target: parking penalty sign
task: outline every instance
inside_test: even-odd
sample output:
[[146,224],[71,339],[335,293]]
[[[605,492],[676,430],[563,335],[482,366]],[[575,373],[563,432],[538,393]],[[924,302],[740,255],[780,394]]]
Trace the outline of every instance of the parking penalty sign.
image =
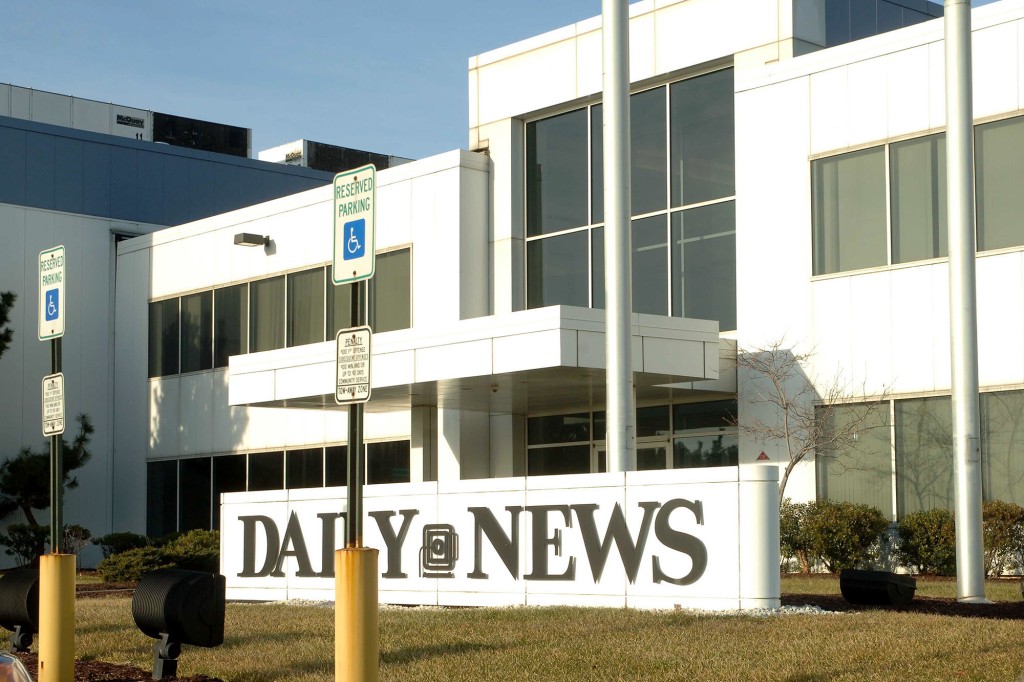
[[42,426],[43,436],[48,437],[63,434],[65,430],[64,375],[60,373],[45,376],[42,381]]
[[352,170],[337,174],[334,179],[334,238],[332,275],[334,284],[344,284],[370,279],[374,273],[376,190],[376,168],[371,164]]
[[371,393],[370,382],[371,330],[368,325],[340,330],[336,338],[337,361],[336,368],[336,403],[340,405],[348,405],[368,402]]

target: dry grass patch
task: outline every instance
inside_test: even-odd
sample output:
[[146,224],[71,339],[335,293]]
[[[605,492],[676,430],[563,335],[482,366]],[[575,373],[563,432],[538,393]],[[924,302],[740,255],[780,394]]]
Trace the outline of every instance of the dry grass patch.
[[[768,616],[712,616],[679,611],[649,612],[614,609],[545,608],[475,609],[383,609],[381,613],[381,681],[496,680],[779,680],[807,682],[815,680],[1016,680],[1024,670],[1024,649],[1019,645],[1024,605],[1019,619],[968,618],[879,610],[850,613]],[[315,606],[270,604],[228,604],[225,645],[212,650],[185,647],[179,666],[181,675],[207,674],[235,682],[282,680],[325,681],[333,679],[333,609]],[[129,597],[115,597],[78,601],[78,656],[150,668],[150,640],[137,631],[131,619]],[[785,579],[783,592],[838,594],[838,580],[820,579]],[[1021,601],[1018,582],[992,586],[996,593]],[[920,580],[918,590],[945,592],[956,587]]]

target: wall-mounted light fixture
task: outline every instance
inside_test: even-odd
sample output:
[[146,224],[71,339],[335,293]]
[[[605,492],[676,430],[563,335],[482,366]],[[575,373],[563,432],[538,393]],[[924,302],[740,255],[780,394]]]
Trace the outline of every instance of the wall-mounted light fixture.
[[225,579],[222,575],[177,569],[161,569],[142,575],[134,594],[132,604],[133,617],[137,626],[144,634],[157,640],[153,645],[153,680],[176,677],[177,661],[183,644],[205,647],[214,647],[224,643]]
[[270,236],[248,233],[239,233],[234,235],[234,244],[239,245],[252,247],[259,246],[269,246],[270,242]]
[[20,652],[28,651],[33,639],[33,635],[38,632],[39,590],[39,569],[19,569],[6,573],[0,581],[0,626],[13,632],[10,641],[11,649]]

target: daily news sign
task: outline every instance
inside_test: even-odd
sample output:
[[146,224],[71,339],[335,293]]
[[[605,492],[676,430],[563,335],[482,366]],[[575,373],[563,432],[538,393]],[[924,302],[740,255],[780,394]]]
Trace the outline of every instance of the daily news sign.
[[[779,606],[778,469],[770,465],[706,469],[378,485],[365,487],[364,545],[380,549],[380,603],[457,605],[566,604],[655,608],[727,609]],[[221,573],[226,576],[229,600],[334,599],[333,553],[344,545],[344,487],[224,494],[221,509]]]

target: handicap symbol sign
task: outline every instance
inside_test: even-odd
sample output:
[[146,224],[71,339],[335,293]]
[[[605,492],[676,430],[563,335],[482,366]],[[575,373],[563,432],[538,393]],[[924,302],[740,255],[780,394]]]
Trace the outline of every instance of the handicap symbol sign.
[[59,289],[56,288],[46,291],[45,296],[46,303],[45,316],[45,321],[51,321],[56,320],[59,316]]
[[343,260],[351,260],[360,258],[364,256],[366,247],[365,240],[365,218],[344,223],[343,229],[344,241]]

